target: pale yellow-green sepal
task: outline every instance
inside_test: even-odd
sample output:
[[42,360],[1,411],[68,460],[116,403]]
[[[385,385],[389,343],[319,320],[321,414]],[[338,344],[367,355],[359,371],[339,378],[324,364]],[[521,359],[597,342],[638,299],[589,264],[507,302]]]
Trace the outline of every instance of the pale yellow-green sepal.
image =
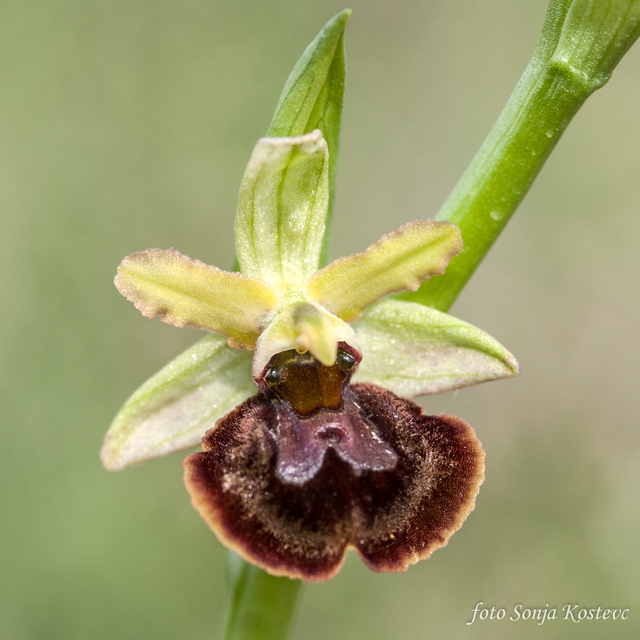
[[117,470],[185,448],[197,445],[208,429],[212,428],[217,420],[256,392],[250,373],[252,352],[230,348],[222,336],[210,334],[175,359],[141,386],[124,405],[110,427],[101,450],[101,461],[108,470]]
[[386,388],[400,396],[408,398],[423,394],[438,393],[482,382],[516,375],[520,369],[513,355],[488,334],[473,326],[449,315],[416,303],[388,299],[377,302],[365,311],[362,318],[353,325],[361,348],[362,360],[353,382],[369,382]]
[[310,276],[318,267],[328,205],[328,156],[327,145],[320,131],[316,131],[296,137],[261,138],[255,146],[244,175],[240,190],[235,227],[237,257],[243,274],[264,280],[283,293],[299,290]]
[[461,249],[462,244],[459,229],[451,223],[425,220],[406,224],[380,239],[363,252],[338,259],[312,276],[305,288],[305,297],[316,302],[347,322],[355,321],[365,308],[383,296],[403,290],[416,290],[420,282],[434,275],[444,273],[447,264]]
[[335,363],[338,343],[345,342],[358,350],[358,343],[351,326],[317,305],[302,301],[291,304],[282,311],[261,335],[257,342],[253,365],[253,377],[259,378],[272,357],[276,354],[285,351],[295,349],[301,353],[308,351],[319,361],[327,367]]
[[150,249],[127,256],[119,267],[115,282],[119,291],[132,302],[146,316],[152,318],[159,315],[163,321],[180,327],[188,326],[220,333],[226,337],[232,346],[252,349],[258,336],[279,306],[279,297],[274,289],[262,281],[239,274],[225,271],[190,258],[175,250]]

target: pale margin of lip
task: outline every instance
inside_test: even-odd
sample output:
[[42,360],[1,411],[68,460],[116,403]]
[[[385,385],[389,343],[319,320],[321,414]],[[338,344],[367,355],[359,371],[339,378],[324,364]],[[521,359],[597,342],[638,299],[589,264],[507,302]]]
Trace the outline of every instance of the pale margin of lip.
[[419,304],[400,300],[386,299],[376,303],[365,310],[362,319],[353,324],[363,358],[353,382],[368,382],[387,388],[401,397],[410,398],[418,395],[442,392],[491,380],[513,376],[519,373],[519,366],[513,355],[492,337],[475,327],[454,317]]
[[250,374],[252,352],[229,348],[222,336],[210,334],[184,352],[141,386],[124,405],[113,422],[105,438],[101,451],[101,461],[106,468],[114,471],[182,449],[197,445],[206,431],[214,426],[216,421],[257,391]]
[[377,434],[397,455],[397,463],[390,469],[360,472],[329,448],[321,468],[306,482],[301,484],[284,482],[277,474],[277,428],[279,411],[288,410],[255,395],[218,423],[203,439],[203,452],[189,455],[185,461],[185,483],[193,505],[224,544],[269,573],[310,581],[327,580],[338,572],[348,549],[356,549],[364,562],[374,571],[399,572],[445,545],[473,508],[484,473],[484,452],[470,425],[453,416],[427,416],[419,406],[375,385],[361,384],[346,389],[347,399],[375,426]]

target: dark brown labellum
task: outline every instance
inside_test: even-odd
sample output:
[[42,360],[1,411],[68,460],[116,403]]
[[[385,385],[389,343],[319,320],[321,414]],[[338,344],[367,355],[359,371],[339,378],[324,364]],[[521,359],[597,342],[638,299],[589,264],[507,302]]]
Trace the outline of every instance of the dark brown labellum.
[[225,544],[270,573],[311,581],[328,579],[339,570],[347,548],[356,548],[366,564],[375,571],[402,571],[444,544],[471,511],[483,476],[484,453],[470,425],[452,416],[426,416],[418,405],[371,384],[349,384],[349,379],[360,359],[358,352],[341,342],[337,363],[325,368],[311,356],[293,351],[275,355],[258,383],[260,392],[219,421],[202,439],[203,452],[190,455],[185,461],[185,482],[195,508]]

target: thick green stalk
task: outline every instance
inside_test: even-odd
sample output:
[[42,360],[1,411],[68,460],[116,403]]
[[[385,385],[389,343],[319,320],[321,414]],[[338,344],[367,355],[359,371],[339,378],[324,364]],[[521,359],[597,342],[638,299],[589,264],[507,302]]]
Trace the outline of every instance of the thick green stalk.
[[233,553],[229,553],[230,580],[233,590],[232,596],[221,640],[282,640],[287,637],[292,620],[295,607],[302,583],[298,580],[272,576],[245,562]]
[[464,245],[462,253],[451,261],[445,274],[425,282],[418,291],[398,296],[445,311],[450,307],[505,226],[525,195],[567,126],[589,95],[606,83],[616,65],[637,38],[640,30],[640,0],[551,0],[541,38],[530,62],[504,110],[474,159],[437,216],[438,220],[447,220],[460,226]]

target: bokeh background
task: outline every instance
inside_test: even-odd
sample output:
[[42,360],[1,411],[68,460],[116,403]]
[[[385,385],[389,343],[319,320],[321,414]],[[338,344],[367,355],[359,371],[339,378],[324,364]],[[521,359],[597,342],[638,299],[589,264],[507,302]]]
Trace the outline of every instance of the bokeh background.
[[[104,471],[97,458],[102,437],[118,408],[140,383],[201,336],[143,318],[111,284],[117,264],[126,254],[149,247],[170,247],[224,268],[231,266],[233,214],[241,175],[255,140],[265,133],[288,71],[323,24],[345,5],[335,1],[113,0],[109,2],[4,0],[0,25],[0,248],[2,300],[0,351],[0,636],[2,640],[202,639],[216,637],[227,598],[224,550],[191,507],[182,485],[181,453],[118,474]],[[425,400],[429,411],[455,413],[472,423],[487,451],[487,476],[473,513],[447,547],[402,575],[374,575],[352,556],[335,580],[305,588],[293,636],[297,640],[469,638],[634,638],[640,637],[640,399],[640,251],[640,46],[635,46],[619,66],[609,84],[591,98],[573,122],[516,216],[451,311],[494,335],[519,358],[521,376]],[[533,51],[544,16],[546,0],[355,0],[347,38],[349,70],[338,182],[334,256],[357,251],[405,221],[434,216],[494,122]],[[477,601],[503,608],[576,605],[631,608],[625,622],[467,622]]]

